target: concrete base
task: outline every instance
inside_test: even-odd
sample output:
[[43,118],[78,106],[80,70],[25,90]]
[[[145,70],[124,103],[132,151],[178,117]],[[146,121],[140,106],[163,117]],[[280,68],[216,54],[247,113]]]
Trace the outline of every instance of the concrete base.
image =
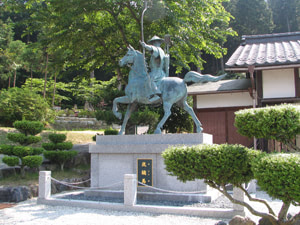
[[[152,173],[153,187],[171,191],[186,192],[200,192],[205,195],[208,191],[207,186],[202,180],[198,180],[184,183],[176,179],[176,177],[170,175],[165,169],[164,160],[160,154],[170,146],[182,145],[189,146],[206,143],[207,144],[212,144],[212,135],[200,133],[195,133],[193,134],[163,134],[145,135],[97,136],[96,145],[89,145],[89,151],[91,154],[91,190],[86,191],[86,195],[90,195],[93,190],[98,188],[110,186],[108,190],[114,190],[123,191],[123,184],[119,182],[123,180],[124,174],[137,174],[137,159],[151,159],[153,168]],[[148,187],[138,187],[138,192],[158,192]]]
[[153,213],[158,214],[168,214],[183,215],[196,216],[210,218],[219,218],[230,219],[237,215],[245,216],[245,212],[232,209],[208,208],[186,207],[173,207],[167,206],[145,205],[136,205],[130,206],[119,203],[96,202],[90,201],[70,200],[58,199],[58,197],[61,197],[65,194],[59,194],[46,199],[38,198],[38,204],[44,204],[57,206],[80,207],[96,209],[109,210],[123,211],[136,212]]

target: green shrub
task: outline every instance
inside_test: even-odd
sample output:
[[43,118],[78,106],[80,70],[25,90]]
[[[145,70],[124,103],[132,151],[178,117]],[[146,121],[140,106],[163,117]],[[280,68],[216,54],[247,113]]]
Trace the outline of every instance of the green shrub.
[[279,199],[286,203],[295,202],[300,203],[300,154],[272,154],[270,155],[266,155],[260,159],[254,160],[252,166],[254,175],[258,182],[258,185],[272,197]]
[[45,148],[39,147],[36,147],[32,148],[32,155],[39,155],[43,153],[44,149]]
[[44,149],[49,151],[50,150],[56,150],[56,146],[55,143],[54,143],[50,142],[52,143],[43,143],[42,146]]
[[240,134],[250,138],[254,137],[259,138],[273,139],[281,142],[286,143],[300,133],[300,106],[290,105],[285,104],[283,105],[263,108],[249,109],[241,110],[235,113],[235,125],[237,128],[237,130]]
[[66,136],[67,135],[63,134],[52,133],[51,135],[50,133],[48,137],[50,141],[56,144],[59,143],[64,142],[66,140]]
[[[98,135],[94,135],[93,137],[92,135],[92,140],[95,141],[96,141],[96,136]],[[1,146],[0,148],[1,150]]]
[[60,166],[62,171],[64,168],[64,166],[65,162],[71,159],[77,155],[77,151],[72,151],[64,150],[62,151],[44,151],[44,154],[45,158],[49,159],[50,161],[58,163]]
[[162,153],[166,167],[166,170],[183,182],[190,181],[197,179],[203,179],[207,182],[212,182],[218,185],[225,185],[229,184],[240,185],[248,182],[253,178],[253,174],[251,170],[251,159],[256,157],[261,154],[261,152],[252,150],[240,145],[233,145],[224,144],[220,145],[201,145],[189,147],[170,147]]
[[15,166],[19,165],[19,158],[14,156],[4,156],[2,159],[3,162],[9,166]]
[[15,121],[13,124],[14,127],[20,132],[25,134],[26,135],[35,135],[40,133],[44,129],[44,125],[40,122],[36,121],[29,121],[24,120],[20,121]]
[[56,149],[61,150],[67,150],[72,149],[73,145],[72,142],[64,142],[62,143],[57,143],[56,145]]
[[78,117],[83,118],[94,118],[95,116],[95,112],[86,110],[82,110],[78,113]]
[[104,135],[118,135],[118,132],[120,131],[113,129],[107,129],[104,131]]
[[32,156],[26,156],[22,158],[22,164],[31,168],[35,168],[39,167],[42,163],[43,162],[43,158],[42,156],[34,155]]
[[33,135],[26,136],[25,134],[21,133],[8,133],[7,136],[8,139],[14,142],[16,142],[22,145],[29,145],[35,143],[39,143],[37,142],[41,141],[41,137],[37,136],[31,136]]
[[116,123],[114,124],[119,124],[121,121],[117,118],[115,116],[111,110],[106,111],[102,110],[98,110],[95,112],[95,116],[97,120],[105,121],[107,124],[111,124]]
[[13,155],[14,155],[20,158],[30,155],[31,155],[33,151],[31,147],[23,146],[14,146],[13,151],[12,149]]
[[31,121],[39,121],[43,123],[46,123],[54,120],[54,114],[44,98],[39,95],[34,93],[27,89],[15,88],[11,88],[7,90],[1,90],[0,97],[0,121],[5,125],[11,126],[15,121],[24,119]]
[[0,145],[0,154],[8,155],[12,155],[13,153],[12,154],[13,146],[11,145],[7,145],[3,144],[5,145]]

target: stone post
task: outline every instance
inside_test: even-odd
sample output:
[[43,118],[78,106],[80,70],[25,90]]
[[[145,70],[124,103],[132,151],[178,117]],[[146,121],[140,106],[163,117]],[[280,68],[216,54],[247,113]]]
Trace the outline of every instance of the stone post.
[[[234,187],[233,190],[233,198],[234,198],[241,201],[245,201],[245,195],[243,191],[241,189]],[[244,212],[244,206],[239,205],[237,204],[233,204],[233,209],[237,211],[240,211]]]
[[39,189],[38,198],[43,199],[48,199],[51,195],[51,171],[40,171],[39,174]]
[[124,205],[128,206],[132,206],[136,204],[137,194],[137,178],[136,174],[125,174],[124,177]]

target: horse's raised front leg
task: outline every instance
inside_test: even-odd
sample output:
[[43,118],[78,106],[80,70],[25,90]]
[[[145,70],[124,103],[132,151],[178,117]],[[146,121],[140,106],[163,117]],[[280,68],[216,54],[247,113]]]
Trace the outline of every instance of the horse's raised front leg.
[[197,133],[201,133],[203,130],[201,122],[199,121],[195,113],[194,112],[194,111],[188,104],[186,100],[182,101],[183,105],[183,109],[188,112],[191,116],[196,125],[196,131]]
[[161,134],[161,130],[163,126],[171,114],[171,110],[172,104],[167,102],[165,102],[163,103],[164,115],[162,119],[157,126],[154,132],[156,134]]
[[113,106],[112,110],[114,115],[119,119],[122,119],[122,115],[119,111],[118,113],[118,104],[129,104],[131,103],[129,98],[126,96],[121,96],[123,97],[118,97],[113,100]]
[[119,135],[123,135],[125,133],[125,129],[128,121],[131,115],[131,114],[135,109],[137,105],[136,103],[131,103],[133,104],[129,104],[127,107],[127,110],[125,115],[124,118],[121,128],[119,132]]

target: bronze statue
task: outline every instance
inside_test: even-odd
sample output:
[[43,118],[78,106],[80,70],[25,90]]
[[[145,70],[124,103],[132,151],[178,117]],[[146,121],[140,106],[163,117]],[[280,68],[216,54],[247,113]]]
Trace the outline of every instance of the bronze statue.
[[[162,67],[161,62],[157,62],[151,76],[147,72],[144,56],[142,53],[136,50],[131,46],[129,46],[127,54],[119,61],[120,66],[131,64],[131,69],[129,73],[129,77],[128,84],[125,89],[125,96],[115,98],[113,102],[113,112],[116,117],[120,119],[122,118],[122,114],[118,110],[118,104],[126,104],[128,105],[127,109],[119,134],[124,134],[126,125],[131,114],[138,103],[147,104],[163,103],[164,115],[155,130],[155,134],[160,134],[163,126],[166,121],[171,114],[171,106],[176,103],[190,114],[196,125],[196,130],[199,134],[203,130],[200,122],[192,109],[187,102],[187,89],[186,82],[194,81],[198,79],[202,82],[217,81],[223,78],[227,74],[217,77],[209,75],[203,75],[199,73],[191,71],[186,74],[184,80],[177,77],[166,77],[162,71]],[[158,90],[153,92],[153,82]],[[154,94],[154,97],[149,98],[149,92]]]

